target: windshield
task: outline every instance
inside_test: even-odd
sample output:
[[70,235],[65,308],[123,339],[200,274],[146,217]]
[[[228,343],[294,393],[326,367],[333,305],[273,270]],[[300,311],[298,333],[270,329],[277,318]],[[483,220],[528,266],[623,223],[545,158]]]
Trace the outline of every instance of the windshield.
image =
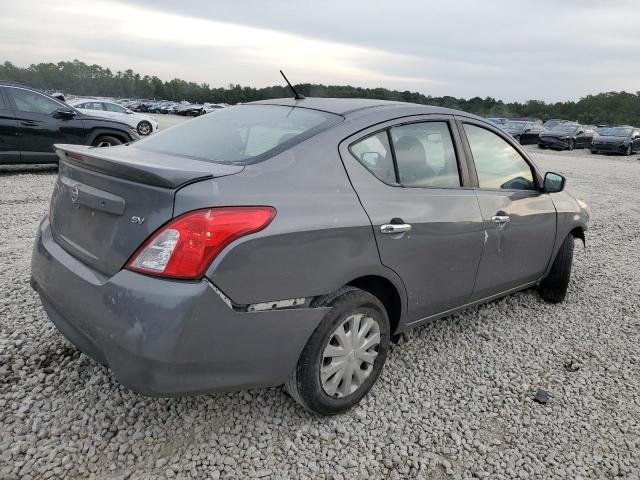
[[573,133],[577,130],[578,126],[574,125],[561,124],[556,126],[551,129],[551,132],[556,133],[560,133],[571,134]]
[[551,120],[546,122],[545,121],[544,126],[545,128],[550,129],[557,126],[558,125],[562,123],[560,121],[552,120]]
[[602,131],[601,135],[604,136],[612,136],[627,137],[631,135],[633,129],[631,128],[619,127],[612,127],[610,128],[606,128]]
[[510,121],[505,124],[505,128],[507,129],[520,130],[524,129],[526,126],[530,126],[528,122],[516,121]]
[[143,150],[170,154],[218,163],[248,164],[262,160],[278,153],[340,122],[344,117],[334,114],[305,108],[270,105],[239,105],[222,109],[214,115],[205,115],[181,124],[137,142],[135,146]]

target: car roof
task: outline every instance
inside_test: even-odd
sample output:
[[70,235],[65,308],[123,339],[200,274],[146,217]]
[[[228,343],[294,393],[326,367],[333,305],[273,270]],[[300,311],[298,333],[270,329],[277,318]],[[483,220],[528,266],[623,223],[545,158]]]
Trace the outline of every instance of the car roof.
[[470,114],[452,109],[441,107],[397,101],[380,100],[376,99],[348,98],[330,98],[308,97],[303,99],[286,98],[255,101],[246,103],[245,105],[276,105],[298,107],[313,109],[341,115],[346,115],[366,109],[389,107],[420,109],[414,114],[437,114],[460,115],[470,116]]

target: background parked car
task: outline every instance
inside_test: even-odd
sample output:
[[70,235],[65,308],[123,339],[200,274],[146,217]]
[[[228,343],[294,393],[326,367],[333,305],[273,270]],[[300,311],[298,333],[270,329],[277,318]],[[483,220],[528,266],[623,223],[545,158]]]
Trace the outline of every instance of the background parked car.
[[587,148],[590,146],[596,131],[592,127],[573,123],[561,123],[550,130],[544,132],[540,135],[538,144],[540,148],[548,148],[572,150],[575,148]]
[[616,126],[602,129],[598,137],[594,139],[591,145],[591,153],[620,153],[630,155],[636,152],[640,152],[640,129],[629,126]]
[[203,105],[197,104],[186,104],[176,108],[174,113],[179,115],[186,116],[191,116],[195,117],[204,114]]
[[110,118],[127,124],[135,128],[140,136],[144,136],[149,135],[159,129],[159,124],[157,120],[150,116],[135,112],[114,102],[94,99],[76,99],[68,102],[68,104],[89,115],[93,115],[101,117]]
[[512,119],[503,125],[503,129],[509,133],[513,137],[521,144],[536,144],[540,134],[543,130],[542,122],[539,120],[517,119],[519,120]]
[[58,163],[58,158],[53,149],[53,144],[69,144],[103,146],[110,146],[129,142],[139,138],[135,129],[124,123],[109,119],[86,114],[44,93],[19,83],[0,81],[0,164],[13,163]]
[[486,120],[498,126],[501,126],[508,122],[509,119],[502,117],[487,117]]
[[543,129],[544,131],[548,131],[554,128],[559,125],[567,123],[576,123],[568,120],[558,119],[549,119],[543,123]]

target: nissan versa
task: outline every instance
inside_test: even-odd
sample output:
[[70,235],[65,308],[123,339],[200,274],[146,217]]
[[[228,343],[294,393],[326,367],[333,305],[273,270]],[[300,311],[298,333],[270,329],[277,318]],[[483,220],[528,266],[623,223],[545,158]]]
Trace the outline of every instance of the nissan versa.
[[575,236],[583,240],[589,217],[587,206],[563,190],[566,180],[556,173],[541,174],[518,144],[507,133],[476,116],[448,109],[376,100],[311,98],[263,101],[226,108],[127,145],[105,148],[57,144],[60,163],[49,212],[39,228],[32,259],[32,281],[52,322],[70,340],[96,361],[108,366],[123,385],[146,395],[167,396],[284,384],[290,395],[307,409],[325,416],[342,412],[359,402],[369,391],[383,368],[390,344],[401,332],[476,304],[537,285],[544,300],[562,302],[569,282]]

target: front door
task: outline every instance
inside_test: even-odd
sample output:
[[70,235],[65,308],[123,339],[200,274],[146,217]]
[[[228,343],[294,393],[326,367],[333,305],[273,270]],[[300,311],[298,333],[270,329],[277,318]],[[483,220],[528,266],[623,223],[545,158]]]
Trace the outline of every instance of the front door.
[[54,143],[69,144],[83,144],[85,135],[82,120],[75,118],[61,118],[56,112],[60,109],[69,109],[69,107],[35,91],[13,86],[6,88],[6,92],[12,101],[18,124],[20,135],[21,162],[26,163],[50,162],[56,161],[57,157],[53,149]]
[[18,143],[18,130],[15,115],[3,93],[4,88],[0,88],[0,164],[7,164],[19,162],[20,158]]
[[403,279],[408,297],[408,322],[412,323],[428,317],[463,305],[472,293],[476,273],[481,256],[484,235],[482,219],[474,189],[463,188],[468,171],[464,163],[459,162],[454,140],[459,135],[448,117],[420,118],[400,124],[391,122],[353,137],[341,144],[340,153],[352,183],[371,221],[382,264],[395,271]]
[[539,179],[526,159],[506,138],[478,124],[464,122],[463,127],[473,159],[478,181],[477,199],[481,210],[486,232],[483,252],[471,301],[480,300],[537,281],[545,272],[553,251],[556,228],[556,211],[550,196],[539,191]]

